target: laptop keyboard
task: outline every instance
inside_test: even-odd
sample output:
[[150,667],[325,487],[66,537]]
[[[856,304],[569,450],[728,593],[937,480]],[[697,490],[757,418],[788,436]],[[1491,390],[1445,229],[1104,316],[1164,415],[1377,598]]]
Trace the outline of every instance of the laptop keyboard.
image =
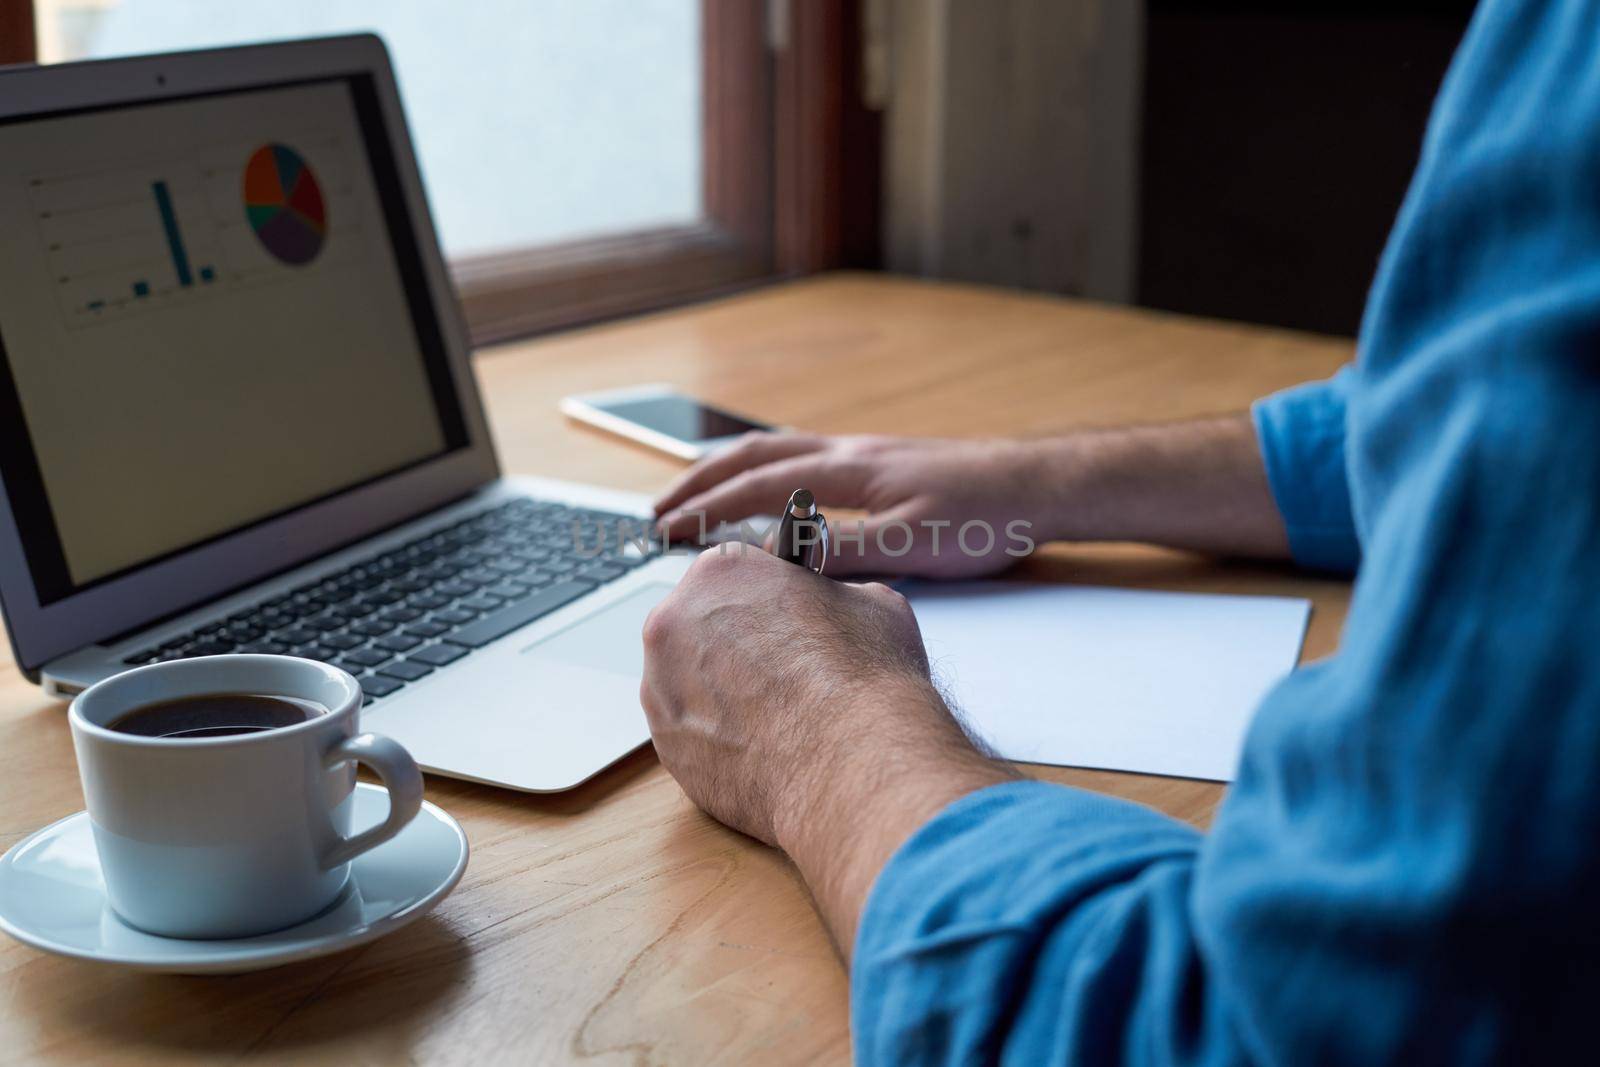
[[123,662],[132,665],[229,653],[289,654],[326,662],[355,675],[371,704],[615,579],[649,557],[621,551],[622,535],[643,541],[646,524],[639,518],[518,498],[486,510],[166,642],[128,656]]

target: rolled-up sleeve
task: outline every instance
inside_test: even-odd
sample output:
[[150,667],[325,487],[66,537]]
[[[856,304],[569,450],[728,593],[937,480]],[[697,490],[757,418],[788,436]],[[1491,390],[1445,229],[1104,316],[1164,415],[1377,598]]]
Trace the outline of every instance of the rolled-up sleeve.
[[1160,1061],[1180,1060],[1179,1050],[1205,1039],[1184,1006],[1187,977],[1199,972],[1185,913],[1200,836],[1190,828],[1141,806],[1080,790],[1035,781],[992,786],[955,802],[918,831],[881,871],[863,915],[855,948],[851,989],[856,1061],[863,1064],[967,1064],[994,1061],[1044,1063],[1071,1050],[1083,1062],[1114,1062],[1133,993],[1151,1027],[1144,1039],[1166,1047]]
[[1306,567],[1353,574],[1360,561],[1361,551],[1352,512],[1345,451],[1347,397],[1357,368],[1350,364],[1330,379],[1302,384],[1265,397],[1252,406],[1252,416],[1272,495],[1287,528],[1291,552],[1296,562]]

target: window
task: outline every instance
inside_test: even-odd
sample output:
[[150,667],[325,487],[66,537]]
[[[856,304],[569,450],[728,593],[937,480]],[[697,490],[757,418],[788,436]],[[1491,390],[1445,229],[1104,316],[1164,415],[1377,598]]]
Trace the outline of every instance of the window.
[[687,225],[701,217],[700,9],[698,0],[481,0],[455,6],[441,19],[439,3],[420,0],[277,0],[270,4],[219,4],[211,0],[37,0],[39,59],[46,63],[290,37],[378,30],[390,47],[445,251],[453,259],[640,229]]
[[[475,341],[484,342],[677,303],[770,278],[840,266],[878,266],[882,91],[864,93],[862,57],[881,53],[884,0],[469,0],[276,0],[271,4],[218,3],[213,0],[0,0],[0,63],[73,59],[374,29],[390,44],[439,228]],[[877,26],[873,48],[863,40]]]
[[[773,273],[773,83],[764,4],[741,0],[482,0],[450,6],[431,0],[279,0],[272,4],[219,4],[209,0],[32,0],[38,60],[50,62],[369,30],[382,34],[392,53],[438,228],[476,340],[483,341],[604,317],[716,292]],[[0,31],[27,26],[26,2],[0,0]],[[0,41],[0,59],[24,58],[20,32]]]

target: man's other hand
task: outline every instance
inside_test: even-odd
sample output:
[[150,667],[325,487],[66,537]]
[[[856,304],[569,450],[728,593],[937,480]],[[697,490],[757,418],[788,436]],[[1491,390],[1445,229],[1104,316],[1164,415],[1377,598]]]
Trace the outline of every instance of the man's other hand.
[[973,440],[755,432],[683,472],[655,503],[663,532],[671,540],[688,540],[725,522],[775,513],[797,486],[813,490],[823,511],[859,509],[869,514],[858,538],[855,522],[836,523],[827,573],[832,576],[872,574],[967,578],[993,573],[1011,565],[1035,543],[1065,541],[1139,541],[1221,554],[1284,558],[1289,550],[1286,530],[1271,493],[1251,416],[1245,414],[1164,425],[1088,430],[1033,440]]
[[645,669],[640,693],[659,757],[694,802],[721,822],[789,852],[800,867],[845,951],[872,879],[897,846],[945,804],[972,789],[1015,777],[1009,769],[984,757],[973,747],[929,681],[928,664],[914,615],[902,596],[885,586],[837,583],[748,546],[732,545],[703,554],[644,624]]
[[[807,434],[757,432],[704,459],[682,474],[655,503],[663,532],[669,540],[684,540],[724,523],[776,512],[796,487],[811,488],[823,508],[858,509],[870,513],[856,540],[855,523],[836,524],[826,572],[833,575],[870,574],[964,578],[994,573],[1017,562],[1017,554],[1051,535],[1036,530],[1052,492],[1040,447],[1028,443],[999,440],[954,440],[868,436],[829,437]],[[965,533],[961,528],[972,521],[983,525]]]

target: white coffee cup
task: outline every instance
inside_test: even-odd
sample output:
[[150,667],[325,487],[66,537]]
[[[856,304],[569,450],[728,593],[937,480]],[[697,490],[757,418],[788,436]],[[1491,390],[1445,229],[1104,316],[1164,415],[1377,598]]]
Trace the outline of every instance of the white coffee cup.
[[[124,921],[149,933],[180,938],[240,938],[291,926],[320,912],[338,897],[349,878],[349,860],[393,837],[420,811],[423,779],[412,757],[391,738],[356,732],[364,694],[348,672],[309,660],[273,655],[225,655],[149,665],[103,680],[73,700],[68,716],[109,904]],[[229,736],[194,738],[149,737],[113,731],[107,726],[137,708],[188,697],[240,693],[284,697],[321,706],[328,712],[287,727]],[[373,768],[389,792],[390,810],[383,824],[349,837],[357,762]]]

